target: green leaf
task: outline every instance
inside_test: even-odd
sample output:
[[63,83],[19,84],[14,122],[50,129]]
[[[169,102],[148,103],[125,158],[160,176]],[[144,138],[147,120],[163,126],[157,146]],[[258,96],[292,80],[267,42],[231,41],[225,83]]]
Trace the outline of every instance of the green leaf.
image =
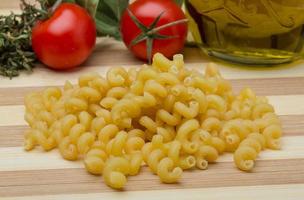
[[110,0],[106,0],[108,1],[105,1],[109,6],[114,13],[116,17],[117,20],[120,21],[122,13],[127,7],[129,3],[129,1],[127,0],[114,0],[116,1]]
[[120,32],[119,28],[120,24],[120,21],[122,14],[129,4],[129,0],[76,0],[76,3],[80,5],[86,9],[91,15],[95,20],[98,33],[103,36],[111,36],[115,38],[116,39],[120,39]]
[[175,0],[176,3],[180,6],[182,6],[183,2],[183,0]]
[[117,26],[116,26],[109,21],[103,20],[95,20],[96,25],[98,32],[99,35],[102,36],[109,36],[113,37],[118,40],[122,39],[121,38],[120,32]]
[[83,7],[90,13],[92,17],[95,17],[99,2],[101,1],[99,0],[75,0],[77,4]]

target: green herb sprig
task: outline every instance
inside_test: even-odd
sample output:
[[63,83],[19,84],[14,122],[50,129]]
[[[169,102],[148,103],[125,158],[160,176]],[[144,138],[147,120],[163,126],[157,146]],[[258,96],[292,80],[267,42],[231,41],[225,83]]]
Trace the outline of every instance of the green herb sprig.
[[6,16],[1,15],[0,18],[0,75],[9,77],[11,78],[19,75],[19,72],[23,70],[31,71],[35,64],[36,58],[31,46],[31,30],[37,20],[45,18],[48,14],[44,1],[39,1],[39,8],[37,5],[33,5],[21,0],[21,14],[16,14],[12,13]]

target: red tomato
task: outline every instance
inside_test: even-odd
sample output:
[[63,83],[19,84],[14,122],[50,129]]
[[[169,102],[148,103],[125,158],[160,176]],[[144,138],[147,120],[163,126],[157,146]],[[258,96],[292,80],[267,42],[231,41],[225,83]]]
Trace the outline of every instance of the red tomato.
[[[159,21],[156,25],[156,28],[160,26],[180,20],[185,19],[185,15],[181,9],[174,1],[170,0],[137,0],[128,7],[129,11],[144,25],[148,28],[154,20],[163,12],[163,13]],[[171,38],[163,39],[153,39],[153,46],[152,55],[158,52],[162,53],[167,57],[171,57],[175,54],[181,51],[184,45],[187,34],[187,23],[183,23],[171,26],[156,32],[161,35],[172,36]],[[130,44],[142,31],[134,22],[127,11],[125,11],[122,17],[121,24],[121,30],[122,38],[126,46],[138,57],[142,59],[147,59],[147,48],[146,41],[140,42],[130,47]]]
[[55,11],[50,18],[42,22],[38,22],[32,30],[32,47],[39,60],[51,68],[56,69],[68,69],[79,65],[85,61],[91,53],[94,46],[95,46],[96,34],[96,29],[94,21],[86,11],[86,10],[75,4],[69,3],[62,3]]

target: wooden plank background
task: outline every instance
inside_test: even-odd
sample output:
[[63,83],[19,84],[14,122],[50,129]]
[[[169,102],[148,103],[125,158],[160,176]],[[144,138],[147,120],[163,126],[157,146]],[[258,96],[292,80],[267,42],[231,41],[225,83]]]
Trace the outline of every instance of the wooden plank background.
[[[266,151],[261,154],[252,173],[245,173],[236,169],[229,154],[222,156],[215,165],[210,165],[208,170],[202,171],[196,170],[189,172],[185,172],[179,184],[161,184],[158,178],[150,173],[145,166],[138,176],[130,177],[124,192],[117,192],[105,186],[101,177],[89,175],[84,169],[81,161],[71,162],[62,159],[56,150],[46,153],[38,149],[28,153],[23,151],[22,147],[23,141],[23,133],[27,126],[23,119],[24,110],[23,103],[23,96],[30,91],[40,90],[47,86],[62,85],[68,79],[74,82],[80,74],[90,71],[96,71],[103,74],[112,66],[139,66],[143,63],[133,57],[120,42],[116,42],[108,38],[103,38],[98,40],[96,48],[89,60],[81,67],[72,71],[60,73],[38,66],[31,75],[24,73],[19,77],[12,80],[0,76],[0,200],[20,200],[29,199],[38,200],[61,199],[120,199],[124,200],[135,199],[206,199],[210,200],[217,199],[255,199],[264,200],[272,198],[277,200],[284,199],[293,199],[298,200],[304,198],[304,62],[299,61],[290,65],[264,68],[234,66],[219,64],[222,75],[232,81],[234,89],[238,91],[243,87],[251,87],[260,95],[267,95],[274,106],[282,121],[284,130],[283,147],[281,151]],[[195,48],[186,48],[184,53],[187,66],[203,70],[205,65],[210,59],[203,55]],[[18,10],[18,0],[0,0],[0,13],[7,13],[11,10]]]

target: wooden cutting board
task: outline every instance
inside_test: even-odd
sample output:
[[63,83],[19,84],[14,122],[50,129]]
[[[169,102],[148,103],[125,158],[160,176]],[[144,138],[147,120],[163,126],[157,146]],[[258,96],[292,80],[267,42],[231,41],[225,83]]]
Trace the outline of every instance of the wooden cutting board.
[[[274,106],[282,121],[284,129],[283,146],[281,151],[266,151],[261,153],[254,169],[251,173],[242,172],[235,168],[231,155],[221,156],[217,163],[210,165],[208,170],[202,171],[196,170],[184,173],[182,179],[179,184],[161,184],[157,176],[151,174],[145,166],[138,176],[130,177],[124,192],[118,192],[106,186],[101,177],[88,174],[83,168],[82,162],[70,162],[62,159],[56,150],[46,153],[39,149],[29,152],[23,151],[23,133],[27,126],[23,118],[24,113],[23,100],[24,95],[31,91],[40,90],[47,86],[61,86],[67,79],[76,82],[78,76],[84,73],[94,71],[104,74],[111,66],[141,66],[141,62],[133,58],[123,45],[110,39],[100,39],[98,43],[96,50],[83,67],[73,71],[60,73],[38,66],[32,74],[23,74],[19,77],[12,80],[0,77],[0,200],[25,199],[39,200],[54,199],[105,199],[109,200],[116,199],[130,200],[135,199],[204,199],[208,200],[219,199],[255,199],[264,200],[272,198],[277,200],[282,199],[293,199],[297,200],[304,199],[304,62],[298,62],[291,65],[265,68],[250,68],[220,65],[220,69],[224,77],[231,80],[236,91],[244,87],[251,87],[260,95],[266,95]],[[197,50],[186,48],[185,53],[185,59],[188,67],[203,70],[206,63],[210,61]],[[0,13],[8,12],[7,6],[12,10],[17,5],[16,1],[1,0],[0,7]]]

